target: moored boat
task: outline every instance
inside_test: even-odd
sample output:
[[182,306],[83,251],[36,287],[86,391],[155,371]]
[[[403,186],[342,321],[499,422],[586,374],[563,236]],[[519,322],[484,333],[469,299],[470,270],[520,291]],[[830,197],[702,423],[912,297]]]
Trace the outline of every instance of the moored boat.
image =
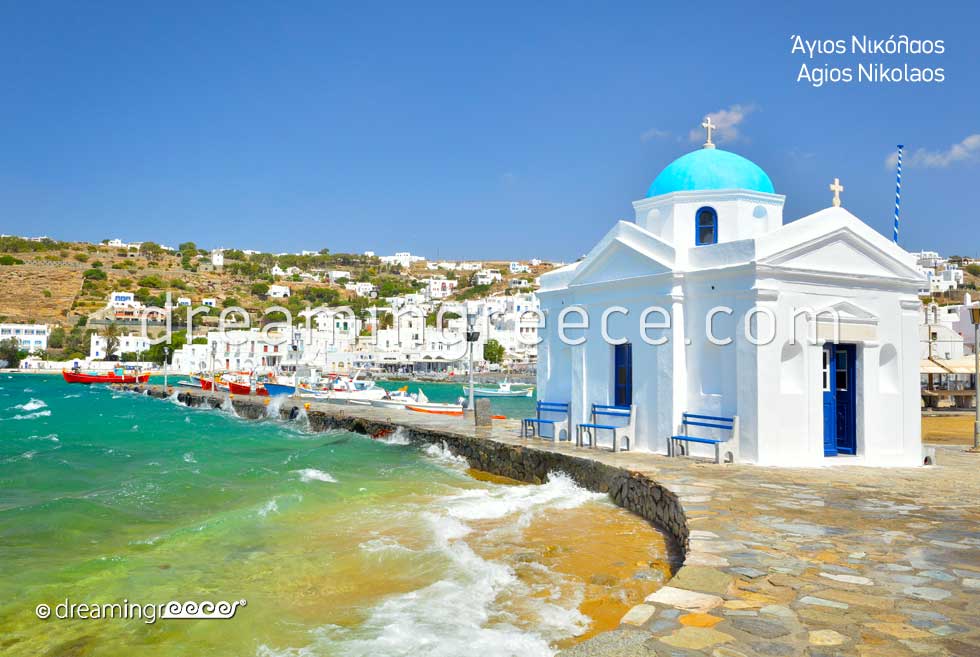
[[414,402],[405,404],[404,408],[410,411],[440,415],[459,416],[463,416],[463,407],[461,401],[455,404],[447,403],[430,402],[422,390],[420,389]]
[[[473,386],[473,391],[474,397],[532,397],[534,388],[532,387],[527,387],[522,384],[513,384],[505,380],[499,384],[499,388],[486,388]],[[515,388],[521,385],[520,389]],[[468,387],[463,390],[468,390]]]
[[102,383],[106,384],[119,383],[127,384],[138,383],[146,383],[150,377],[150,373],[139,373],[127,374],[119,368],[113,372],[108,372],[102,373],[62,370],[64,380],[69,383],[88,384],[97,384]]

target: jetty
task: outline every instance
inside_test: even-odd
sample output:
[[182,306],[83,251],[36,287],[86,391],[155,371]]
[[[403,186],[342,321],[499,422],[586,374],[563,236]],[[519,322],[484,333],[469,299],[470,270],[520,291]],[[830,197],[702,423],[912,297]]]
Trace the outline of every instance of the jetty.
[[176,389],[153,385],[118,385],[116,389],[163,398],[172,397],[191,407],[229,408],[242,418],[306,418],[312,431],[344,429],[380,438],[396,432],[413,444],[438,443],[466,459],[473,468],[531,483],[542,483],[550,472],[563,471],[586,489],[608,493],[615,503],[643,517],[667,534],[674,577],[624,616],[619,627],[561,652],[562,657],[632,656],[791,657],[909,657],[920,655],[980,657],[980,480],[976,476],[980,456],[959,447],[937,447],[940,466],[886,469],[856,466],[832,468],[775,468],[711,462],[636,452],[614,452],[519,436],[519,420],[494,421],[491,427],[478,427],[470,420],[371,407]]

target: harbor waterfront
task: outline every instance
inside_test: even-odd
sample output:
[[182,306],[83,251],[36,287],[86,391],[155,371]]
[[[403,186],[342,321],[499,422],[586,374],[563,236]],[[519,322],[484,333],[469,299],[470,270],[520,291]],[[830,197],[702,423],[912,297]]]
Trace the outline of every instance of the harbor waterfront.
[[[394,431],[418,446],[438,445],[491,472],[498,468],[514,478],[543,483],[547,470],[562,469],[586,489],[607,491],[614,502],[662,526],[684,562],[672,579],[623,616],[619,627],[561,651],[564,657],[603,655],[839,655],[904,657],[919,654],[975,656],[980,642],[975,620],[980,616],[980,520],[980,482],[975,478],[976,456],[959,446],[936,448],[939,467],[882,469],[857,466],[845,468],[764,468],[734,464],[720,465],[643,453],[615,453],[519,438],[516,421],[499,422],[490,430],[479,430],[462,420],[318,403],[299,405],[312,429],[329,430],[341,427],[371,433]],[[264,400],[181,392],[180,403],[234,409],[244,416],[261,416]],[[173,398],[158,387],[127,387],[134,391]],[[582,534],[579,543],[592,542],[593,536]]]
[[[290,400],[270,400],[259,421],[246,421],[230,406],[211,412],[100,386],[67,385],[60,376],[2,374],[0,384],[0,651],[4,655],[262,655],[458,655],[476,646],[483,655],[544,655],[616,625],[628,608],[655,590],[670,573],[664,536],[647,523],[554,470],[544,485],[533,486],[471,470],[465,462],[438,444],[419,450],[398,433],[376,440],[339,427],[321,432],[314,419],[280,420],[277,405],[287,408]],[[176,621],[38,619],[37,604],[167,603],[171,601],[246,600],[233,619]],[[433,397],[458,394],[459,385],[424,385]]]

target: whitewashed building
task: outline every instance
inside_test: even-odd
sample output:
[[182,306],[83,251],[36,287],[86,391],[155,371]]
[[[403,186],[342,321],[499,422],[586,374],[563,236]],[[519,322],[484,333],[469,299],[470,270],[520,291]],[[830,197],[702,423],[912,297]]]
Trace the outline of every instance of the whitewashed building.
[[151,346],[148,338],[138,333],[133,333],[119,336],[116,348],[111,355],[106,353],[107,343],[105,337],[97,333],[93,333],[90,337],[90,346],[89,359],[94,360],[103,360],[117,358],[126,353],[137,354],[144,353]]
[[270,298],[275,298],[282,299],[290,297],[291,292],[289,286],[274,284],[269,286],[267,293]]
[[35,353],[46,350],[48,345],[49,328],[46,324],[0,323],[0,341],[16,340],[20,349]]
[[404,269],[410,268],[415,263],[425,262],[426,259],[422,256],[414,255],[409,252],[398,252],[391,256],[380,256],[379,260],[380,260],[382,264],[391,265],[397,265]]
[[[769,465],[799,466],[855,464],[901,466],[921,465],[919,373],[919,275],[914,258],[839,205],[840,183],[833,184],[834,206],[784,225],[784,196],[777,194],[768,175],[751,161],[711,145],[710,135],[704,148],[678,158],[657,176],[645,197],[633,203],[636,220],[617,222],[583,260],[542,275],[538,294],[546,319],[538,352],[538,399],[571,403],[573,423],[590,422],[592,403],[631,406],[636,429],[631,449],[667,453],[669,437],[681,434],[683,412],[738,419],[738,436],[723,448],[734,460]],[[688,444],[694,455],[713,456],[713,446]],[[732,433],[707,429],[710,437],[728,441]],[[611,442],[599,431],[600,445]]]
[[455,291],[458,285],[458,281],[453,279],[449,279],[442,277],[435,277],[421,280],[425,285],[423,292],[429,300],[439,300],[444,299],[452,295]]

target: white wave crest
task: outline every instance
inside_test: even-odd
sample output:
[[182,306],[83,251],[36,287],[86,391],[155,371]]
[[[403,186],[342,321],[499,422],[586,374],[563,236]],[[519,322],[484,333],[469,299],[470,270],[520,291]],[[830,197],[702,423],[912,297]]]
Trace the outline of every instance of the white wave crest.
[[448,447],[447,443],[443,442],[438,444],[434,443],[427,446],[423,450],[425,454],[442,464],[451,466],[455,468],[468,468],[468,461],[463,457],[455,455]]
[[22,404],[15,405],[13,408],[18,410],[27,411],[35,411],[39,409],[46,408],[47,404],[42,400],[33,398]]
[[394,432],[386,436],[380,436],[376,439],[380,442],[390,445],[394,445],[403,446],[411,444],[407,434],[403,427],[399,426]]
[[295,473],[300,475],[300,480],[305,483],[316,481],[328,483],[337,483],[337,480],[328,473],[314,468],[307,468],[293,471]]
[[47,409],[31,413],[14,415],[11,419],[16,420],[28,420],[51,416],[51,411]]
[[568,509],[575,508],[589,501],[603,499],[603,494],[590,492],[580,487],[565,473],[556,472],[549,474],[548,481],[540,486],[496,486],[489,488],[468,489],[446,499],[444,503],[450,516],[464,520],[479,520],[500,518],[508,515],[534,513],[545,508],[560,509]]

